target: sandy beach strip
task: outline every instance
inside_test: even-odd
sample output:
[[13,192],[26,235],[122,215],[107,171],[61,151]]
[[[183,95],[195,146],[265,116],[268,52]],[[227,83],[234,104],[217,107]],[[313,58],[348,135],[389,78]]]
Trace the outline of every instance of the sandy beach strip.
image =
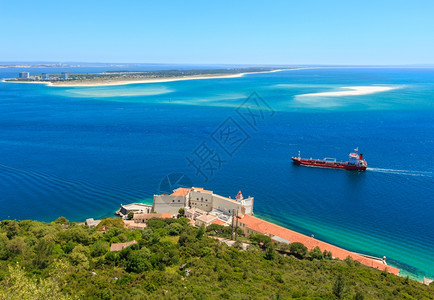
[[271,73],[288,70],[295,70],[293,69],[275,69],[277,70],[265,71],[253,72],[249,72],[230,74],[211,75],[193,76],[177,77],[157,78],[153,78],[134,80],[91,80],[81,80],[52,82],[48,81],[47,82],[39,81],[7,81],[4,79],[1,81],[8,83],[19,83],[44,84],[48,86],[59,87],[86,87],[109,86],[126,85],[130,84],[153,83],[159,83],[179,81],[192,80],[218,79],[229,78],[238,78],[250,74]]
[[279,237],[285,239],[291,243],[296,242],[302,243],[309,251],[318,246],[322,252],[326,250],[331,252],[334,258],[342,260],[346,259],[348,256],[364,265],[380,270],[384,270],[395,275],[399,275],[400,269],[386,264],[383,260],[365,255],[359,254],[319,240],[314,238],[314,236],[307,236],[292,230],[250,215],[244,215],[238,220],[242,227],[245,231],[246,228],[250,230],[250,233],[255,233],[269,236],[270,238]]
[[392,91],[391,90],[397,89],[400,87],[382,86],[351,86],[349,87],[341,87],[341,89],[345,89],[340,91],[326,92],[312,93],[297,95],[297,97],[332,97],[349,96],[364,95],[382,92]]
[[11,80],[13,81],[7,81],[11,78],[5,78],[0,80],[2,81],[0,82],[9,83],[16,83],[33,84],[41,84],[49,86],[50,86],[54,85],[50,82],[48,80],[47,82],[39,81],[17,81]]

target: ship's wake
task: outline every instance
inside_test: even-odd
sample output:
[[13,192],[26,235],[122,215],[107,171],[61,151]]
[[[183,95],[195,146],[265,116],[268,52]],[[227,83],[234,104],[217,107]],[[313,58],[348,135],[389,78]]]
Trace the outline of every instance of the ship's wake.
[[367,170],[370,171],[382,173],[393,174],[399,175],[414,176],[429,177],[433,177],[433,172],[425,171],[402,170],[394,169],[374,168],[372,168],[368,167]]

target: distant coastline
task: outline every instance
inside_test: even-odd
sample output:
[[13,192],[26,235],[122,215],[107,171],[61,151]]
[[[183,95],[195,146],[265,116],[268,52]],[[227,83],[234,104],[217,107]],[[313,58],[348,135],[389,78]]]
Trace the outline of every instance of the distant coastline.
[[[433,68],[429,66],[325,66],[307,66],[257,67],[227,68],[222,69],[172,70],[148,71],[108,71],[100,73],[80,74],[65,72],[69,74],[70,78],[66,80],[61,79],[61,74],[51,74],[53,78],[42,80],[42,74],[32,75],[28,78],[2,78],[0,82],[11,83],[20,83],[43,84],[47,86],[62,87],[85,87],[114,86],[134,84],[153,83],[159,83],[179,81],[213,79],[236,78],[242,77],[249,74],[270,73],[282,71],[312,70],[315,69],[372,69],[395,68],[422,69]],[[351,91],[328,92],[324,93],[298,95],[298,97],[321,96],[362,95],[372,93],[387,91],[385,87],[381,90],[371,88],[362,90],[363,87],[343,87]],[[80,65],[0,65],[0,68],[46,68],[63,67],[67,68],[82,67]],[[124,66],[127,70],[129,65]],[[124,65],[114,65],[119,67]],[[390,89],[395,89],[398,87],[394,87]]]
[[[222,72],[213,74],[212,73],[206,74],[200,73],[200,70],[196,71],[199,75],[183,75],[184,72],[177,72],[180,73],[169,77],[163,76],[170,71],[161,71],[162,76],[158,77],[147,77],[142,79],[123,77],[120,76],[112,78],[105,78],[103,74],[93,74],[94,78],[71,80],[58,80],[54,81],[50,80],[23,80],[12,78],[6,79],[2,79],[3,82],[10,83],[19,83],[42,84],[49,86],[64,87],[86,87],[109,86],[126,85],[130,84],[151,83],[171,82],[175,81],[196,80],[230,78],[237,78],[249,74],[270,73],[288,70],[297,70],[302,68],[290,68],[286,69],[274,69],[262,71],[262,70],[247,71],[240,72],[236,69],[232,74],[231,70],[225,70],[226,74]],[[130,72],[132,75],[138,72]],[[217,72],[220,70],[214,70]]]
[[[18,78],[2,78],[0,82],[11,83],[20,83],[43,84],[47,86],[62,87],[85,87],[114,86],[134,84],[153,83],[159,83],[179,81],[213,79],[236,78],[242,77],[249,74],[270,73],[282,71],[293,71],[311,69],[349,69],[353,68],[362,69],[405,68],[418,68],[416,69],[433,68],[429,66],[329,66],[300,66],[286,67],[284,66],[279,68],[267,67],[228,68],[222,69],[198,70],[171,70],[149,71],[110,71],[101,73],[81,74],[70,73],[70,78],[67,80],[59,80],[62,75],[54,74],[54,79],[41,80],[41,75],[33,75],[26,79]],[[321,96],[361,95],[392,90],[398,87],[386,89],[386,86],[382,89],[370,87],[369,90],[362,87],[343,87],[350,91],[329,92],[323,93],[298,95],[298,97]],[[57,67],[57,65],[40,65],[32,66],[10,65],[4,66],[0,65],[0,68],[17,68],[21,67],[26,68]],[[61,65],[68,68],[80,67],[80,65]]]

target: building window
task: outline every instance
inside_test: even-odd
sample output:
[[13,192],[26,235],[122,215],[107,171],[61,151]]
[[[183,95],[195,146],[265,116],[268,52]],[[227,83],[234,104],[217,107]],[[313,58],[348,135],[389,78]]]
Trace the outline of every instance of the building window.
[[203,201],[203,197],[201,197],[201,201]]
[[199,199],[200,198],[197,198],[197,202]]
[[177,201],[180,202],[180,200]]
[[172,202],[175,202],[175,200],[172,200]]

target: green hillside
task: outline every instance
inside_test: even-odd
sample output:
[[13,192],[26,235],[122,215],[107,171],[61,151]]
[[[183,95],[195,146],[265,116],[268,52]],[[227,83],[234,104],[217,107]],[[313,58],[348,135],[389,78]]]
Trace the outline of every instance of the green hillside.
[[[366,267],[349,259],[344,261],[332,260],[329,254],[318,251],[306,252],[302,245],[282,246],[273,244],[267,237],[253,236],[246,251],[241,249],[241,243],[236,243],[233,248],[219,242],[210,235],[229,236],[228,229],[213,225],[207,229],[190,227],[187,219],[152,219],[145,230],[127,230],[120,219],[106,219],[95,228],[90,229],[83,225],[71,224],[64,218],[59,218],[55,222],[45,223],[34,221],[0,221],[0,299],[218,299],[340,299],[434,299],[434,285],[427,286],[420,283]],[[139,242],[118,252],[110,252],[110,244],[133,240]],[[105,233],[100,231],[105,226]],[[248,240],[241,237],[242,242]]]

